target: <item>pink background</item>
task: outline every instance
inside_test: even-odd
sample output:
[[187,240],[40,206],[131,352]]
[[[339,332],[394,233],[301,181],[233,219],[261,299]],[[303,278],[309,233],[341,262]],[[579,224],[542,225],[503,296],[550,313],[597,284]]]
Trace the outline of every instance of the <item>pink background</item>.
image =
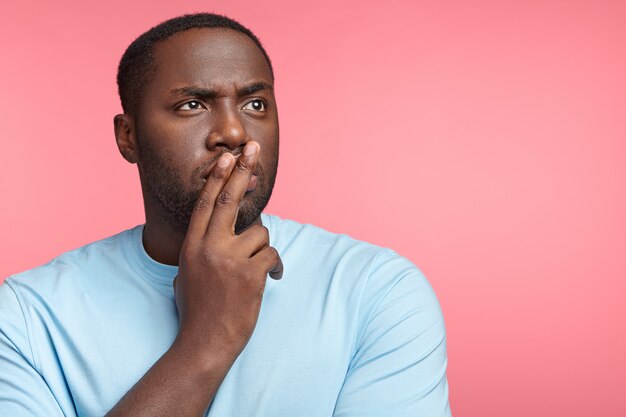
[[268,211],[393,248],[413,261],[427,274],[441,301],[448,329],[451,406],[455,416],[592,416],[626,416],[626,168],[626,5],[619,1],[421,1],[215,2],[117,1],[102,2],[23,2],[0,10],[2,150],[0,154],[0,258],[0,277],[33,267],[62,252],[143,222],[143,215],[137,171],[120,157],[114,143],[112,117],[120,111],[115,84],[116,65],[125,47],[144,30],[165,19],[185,12],[212,11],[224,13],[250,26],[262,39],[275,63],[281,122],[282,152],[277,187]]

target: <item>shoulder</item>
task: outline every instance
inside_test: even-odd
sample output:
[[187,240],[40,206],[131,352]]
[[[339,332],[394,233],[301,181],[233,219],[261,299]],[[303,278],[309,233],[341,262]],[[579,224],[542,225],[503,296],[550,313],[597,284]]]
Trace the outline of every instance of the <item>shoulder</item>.
[[388,313],[395,311],[398,317],[408,313],[417,315],[422,326],[437,325],[443,333],[443,316],[439,302],[434,290],[424,274],[413,262],[390,249],[386,249],[376,260],[371,269],[361,302],[361,318],[366,322],[370,321],[374,316],[384,311]]
[[278,251],[288,257],[296,257],[309,263],[317,261],[322,261],[326,264],[349,260],[350,262],[370,261],[386,249],[369,243],[355,239],[345,234],[337,234],[311,224],[300,223],[292,220],[284,219],[274,215],[263,214],[263,224],[269,229],[271,245],[275,247]]
[[400,274],[412,272],[423,278],[422,274],[411,261],[390,249],[357,239],[345,234],[337,234],[311,224],[300,223],[295,221],[264,213],[262,219],[265,226],[269,229],[271,245],[275,247],[281,252],[305,252],[305,256],[310,260],[316,258],[322,258],[326,262],[343,258],[360,259],[365,260],[373,267],[377,265],[381,272],[396,272]]
[[428,307],[434,312],[438,311],[439,307],[434,291],[422,271],[410,260],[391,249],[358,240],[344,234],[336,234],[310,224],[303,224],[271,215],[263,215],[263,222],[270,231],[270,242],[292,266],[299,271],[311,269],[320,272],[315,276],[320,277],[322,271],[331,271],[335,279],[339,274],[342,280],[346,281],[352,292],[362,290],[361,307],[365,310],[373,309],[385,298],[394,297],[396,293],[412,297],[412,301]]
[[133,235],[143,226],[137,226],[120,233],[85,245],[60,255],[45,264],[26,271],[9,276],[3,285],[9,285],[20,301],[24,298],[44,298],[55,293],[62,293],[68,291],[79,290],[86,281],[114,259],[119,259],[120,255],[128,250],[128,245],[132,243]]

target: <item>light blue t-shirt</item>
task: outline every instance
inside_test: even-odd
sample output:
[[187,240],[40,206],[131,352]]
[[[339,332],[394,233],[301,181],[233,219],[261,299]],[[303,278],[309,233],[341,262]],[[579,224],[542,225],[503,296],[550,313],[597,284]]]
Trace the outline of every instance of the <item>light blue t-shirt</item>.
[[[207,416],[224,417],[383,417],[450,416],[446,370],[446,339],[441,309],[431,286],[413,264],[395,252],[314,227],[263,214],[262,223],[269,229],[271,245],[279,251],[284,264],[284,277],[279,281],[268,279],[255,332],[220,386]],[[172,282],[178,267],[160,264],[149,257],[142,246],[142,225],[61,255],[43,266],[9,277],[0,288],[0,417],[104,416],[170,347],[179,329]]]

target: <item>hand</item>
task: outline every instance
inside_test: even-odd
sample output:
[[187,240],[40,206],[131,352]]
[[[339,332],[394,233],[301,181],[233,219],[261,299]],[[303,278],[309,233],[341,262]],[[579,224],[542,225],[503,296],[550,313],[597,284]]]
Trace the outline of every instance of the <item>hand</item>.
[[178,274],[174,282],[175,299],[179,315],[180,328],[177,342],[183,340],[193,346],[193,351],[213,358],[217,355],[224,359],[234,361],[246,345],[252,334],[258,318],[268,272],[273,279],[281,279],[283,267],[278,251],[269,245],[269,236],[266,227],[254,224],[238,236],[234,233],[239,204],[245,193],[259,156],[260,146],[257,142],[252,141],[247,143],[238,161],[230,152],[223,154],[211,171],[193,212],[187,233],[181,249]]

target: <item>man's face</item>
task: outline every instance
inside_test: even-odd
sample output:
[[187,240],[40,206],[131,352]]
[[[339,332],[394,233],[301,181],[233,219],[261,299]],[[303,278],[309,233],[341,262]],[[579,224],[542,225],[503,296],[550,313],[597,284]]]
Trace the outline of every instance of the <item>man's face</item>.
[[156,45],[154,51],[157,67],[156,74],[144,90],[136,116],[136,128],[139,170],[145,202],[151,205],[175,231],[182,234],[186,232],[195,203],[211,169],[221,154],[228,151],[238,157],[247,141],[255,140],[262,146],[255,174],[240,205],[236,228],[238,233],[256,220],[268,202],[274,185],[278,160],[278,119],[271,72],[268,63],[254,42],[243,34],[232,30],[201,28],[181,32]]

